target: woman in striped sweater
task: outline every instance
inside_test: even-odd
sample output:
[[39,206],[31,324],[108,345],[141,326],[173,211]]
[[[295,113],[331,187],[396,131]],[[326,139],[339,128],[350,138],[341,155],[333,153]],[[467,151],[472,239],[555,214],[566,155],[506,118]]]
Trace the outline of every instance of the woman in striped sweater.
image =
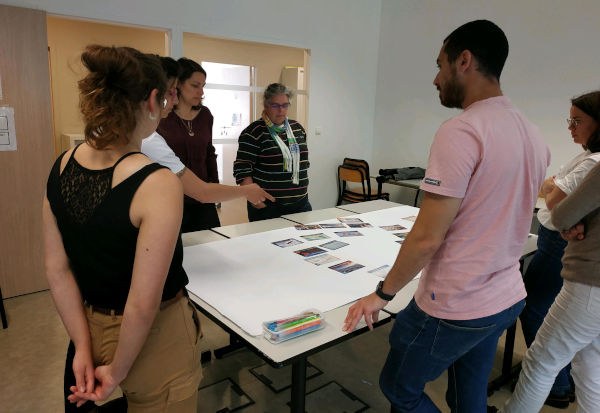
[[287,214],[312,210],[308,197],[308,172],[309,164],[305,130],[298,122],[287,118],[287,113],[292,95],[292,91],[282,84],[274,83],[267,87],[264,94],[264,109],[261,119],[250,124],[240,135],[238,152],[234,164],[234,175],[238,184],[245,185],[256,183],[277,200],[274,202],[268,201],[247,205],[249,221],[255,221],[277,217]]

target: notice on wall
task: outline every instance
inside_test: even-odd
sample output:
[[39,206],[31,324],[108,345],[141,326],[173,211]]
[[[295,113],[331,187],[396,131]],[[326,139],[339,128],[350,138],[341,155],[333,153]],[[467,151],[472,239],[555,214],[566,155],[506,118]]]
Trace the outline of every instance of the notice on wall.
[[14,109],[10,107],[0,107],[0,151],[16,151],[17,147],[14,117]]

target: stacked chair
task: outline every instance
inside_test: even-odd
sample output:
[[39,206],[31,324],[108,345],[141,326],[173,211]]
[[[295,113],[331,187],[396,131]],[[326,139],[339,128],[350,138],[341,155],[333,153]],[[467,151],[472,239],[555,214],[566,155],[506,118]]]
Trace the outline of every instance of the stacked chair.
[[[375,192],[371,188],[370,176],[368,163],[364,160],[348,158],[344,158],[343,164],[338,166],[338,198],[337,205],[341,205],[344,202],[354,203],[380,199],[389,200],[389,194],[382,192],[380,184]],[[358,184],[350,187],[349,183]]]

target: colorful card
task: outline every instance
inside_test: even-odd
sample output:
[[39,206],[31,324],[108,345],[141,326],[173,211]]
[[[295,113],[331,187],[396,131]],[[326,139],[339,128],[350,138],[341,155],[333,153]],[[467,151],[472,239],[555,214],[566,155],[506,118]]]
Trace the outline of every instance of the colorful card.
[[340,222],[347,223],[359,223],[363,222],[361,219],[357,218],[339,217],[341,218],[337,218]]
[[343,231],[339,232],[336,232],[334,233],[340,237],[348,237],[359,236],[363,236],[363,234],[358,231]]
[[322,228],[318,225],[295,225],[295,228],[298,230],[313,230],[320,229]]
[[368,273],[375,275],[379,277],[384,278],[386,277],[391,268],[391,266],[386,264],[376,268],[368,271]]
[[372,227],[372,225],[371,224],[362,222],[363,223],[347,223],[348,227],[353,228],[363,228]]
[[356,263],[353,262],[348,260],[338,264],[328,267],[329,268],[343,274],[346,274],[364,267],[363,265]]
[[320,227],[324,229],[331,228],[346,228],[344,224],[340,223],[324,223],[320,224]]
[[308,248],[295,251],[294,252],[304,257],[309,257],[324,253],[327,251],[317,247],[310,247],[312,248]]
[[410,216],[402,218],[403,220],[415,222],[417,218],[417,216]]
[[318,234],[302,235],[301,237],[308,241],[312,241],[324,239],[328,239],[331,238],[323,233],[316,233]]
[[396,225],[382,226],[379,227],[387,231],[394,231],[403,230],[407,229],[407,228],[401,225],[397,224]]
[[280,240],[281,241],[272,242],[272,244],[273,244],[282,248],[283,248],[295,245],[301,244],[304,242],[291,238],[290,239]]
[[304,260],[318,266],[328,264],[339,260],[339,258],[333,256],[328,254],[321,254],[306,259]]
[[408,234],[409,233],[394,233],[396,234],[392,234],[396,236],[401,239],[400,240],[404,241],[406,238]]
[[326,248],[330,250],[335,250],[343,247],[348,245],[350,244],[340,241],[333,240],[319,246],[322,247]]

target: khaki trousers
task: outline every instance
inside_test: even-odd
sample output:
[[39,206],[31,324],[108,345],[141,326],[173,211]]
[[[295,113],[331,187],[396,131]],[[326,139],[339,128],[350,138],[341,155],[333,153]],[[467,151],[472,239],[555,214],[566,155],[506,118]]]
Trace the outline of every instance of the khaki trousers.
[[[200,340],[202,336],[197,310],[186,296],[158,312],[146,341],[127,376],[120,385],[128,401],[128,413],[197,412],[197,390],[202,377]],[[113,359],[118,343],[122,317],[94,312],[92,308],[86,307],[86,314],[91,335],[93,359],[96,366],[109,364]]]

